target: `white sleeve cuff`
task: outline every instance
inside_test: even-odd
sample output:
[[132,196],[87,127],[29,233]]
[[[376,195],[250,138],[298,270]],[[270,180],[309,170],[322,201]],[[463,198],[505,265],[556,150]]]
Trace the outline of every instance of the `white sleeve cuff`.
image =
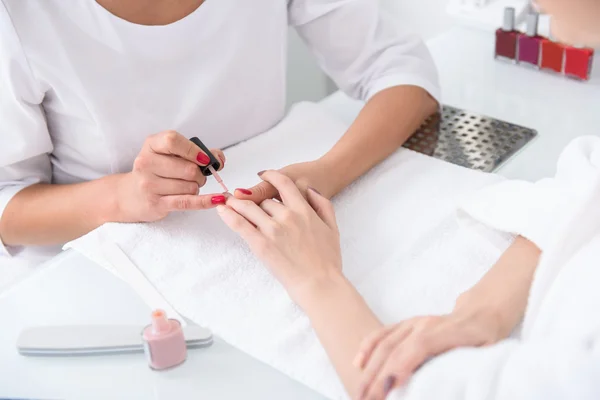
[[420,87],[426,91],[441,105],[441,92],[439,87],[436,83],[429,80],[422,76],[407,74],[395,74],[382,77],[370,83],[367,93],[366,101],[370,100],[376,94],[386,89],[397,86],[404,86],[408,85]]
[[[20,191],[25,188],[29,186],[34,183],[29,184],[23,184],[7,186],[0,188],[0,219],[1,219],[5,209],[11,199]],[[10,257],[16,255],[21,249],[21,247],[10,247],[4,245],[1,236],[0,239],[0,257]]]
[[600,187],[600,137],[580,137],[569,144],[560,156],[556,176],[533,183],[521,181],[507,181],[487,187],[462,204],[459,216],[483,224],[496,230],[522,236],[536,244],[543,252],[552,243],[580,210],[584,209],[585,204],[590,201],[591,197]]

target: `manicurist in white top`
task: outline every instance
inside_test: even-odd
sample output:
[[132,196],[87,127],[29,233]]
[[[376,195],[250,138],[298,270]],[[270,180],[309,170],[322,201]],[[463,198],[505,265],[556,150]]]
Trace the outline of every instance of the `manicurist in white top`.
[[[109,221],[132,222],[159,220],[172,211],[209,209],[225,201],[221,193],[196,195],[206,180],[197,167],[206,163],[206,155],[187,139],[197,135],[210,148],[221,149],[257,135],[277,124],[284,115],[288,24],[296,28],[322,67],[346,93],[368,102],[359,118],[334,148],[322,158],[288,166],[281,171],[331,197],[399,147],[429,114],[436,110],[438,93],[436,70],[421,40],[400,32],[396,23],[383,17],[373,0],[58,0],[0,0],[0,238],[0,253],[16,255],[25,246],[61,245]],[[265,185],[234,192],[237,197],[259,201],[277,195],[273,186]],[[224,162],[224,155],[216,149],[215,153]]]

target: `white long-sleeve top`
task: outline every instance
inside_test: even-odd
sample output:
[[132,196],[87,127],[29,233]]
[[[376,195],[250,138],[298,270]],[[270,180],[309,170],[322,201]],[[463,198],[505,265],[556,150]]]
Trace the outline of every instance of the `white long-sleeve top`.
[[[345,92],[365,101],[382,89],[398,85],[420,86],[439,99],[436,69],[425,46],[418,38],[401,32],[393,21],[382,15],[375,0],[208,0],[186,18],[165,26],[141,26],[118,18],[92,0],[0,0],[0,218],[7,204],[16,193],[29,185],[40,182],[64,184],[91,180],[110,174],[130,171],[134,159],[148,135],[172,128],[189,137],[198,135],[209,147],[223,148],[265,131],[279,121],[284,115],[288,24],[295,27],[313,52],[321,66]],[[10,254],[0,241],[0,253]]]
[[481,223],[501,231],[522,235],[535,243],[542,251],[542,256],[534,278],[521,334],[490,347],[457,349],[430,360],[416,373],[407,387],[390,393],[389,400],[413,400],[434,399],[457,400],[600,400],[600,137],[582,137],[572,142],[560,157],[556,177],[535,183],[508,181],[486,188],[464,205],[465,221]]

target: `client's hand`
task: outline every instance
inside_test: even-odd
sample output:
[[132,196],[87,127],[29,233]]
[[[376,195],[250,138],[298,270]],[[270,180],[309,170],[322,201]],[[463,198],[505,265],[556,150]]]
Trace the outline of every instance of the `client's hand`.
[[[206,180],[198,167],[208,165],[209,158],[200,148],[179,133],[172,131],[166,131],[148,137],[134,162],[133,169],[130,173],[118,175],[117,187],[118,211],[117,222],[146,222],[158,220],[167,216],[169,212],[179,210],[194,210],[215,207],[217,203],[225,203],[225,198],[222,194],[198,196],[198,190],[205,184]],[[221,160],[221,169],[223,168],[225,159],[221,151],[214,149],[212,153]]]
[[267,265],[271,272],[284,286],[294,301],[307,288],[324,280],[341,274],[341,254],[338,230],[332,204],[314,189],[308,188],[305,199],[292,179],[279,172],[267,171],[260,175],[263,180],[271,185],[279,194],[282,201],[268,199],[261,202],[260,206],[249,200],[241,200],[230,196],[226,206],[219,206],[217,210],[225,223],[248,243],[252,251]]
[[359,389],[360,399],[385,399],[390,390],[405,383],[416,370],[430,358],[458,347],[477,347],[493,344],[502,338],[498,321],[492,313],[456,309],[450,314],[442,316],[418,317],[376,331],[364,340],[354,362],[355,366],[363,370],[362,379]]
[[[328,170],[322,161],[313,161],[288,165],[278,171],[291,179],[300,189],[302,194],[305,195],[307,188],[312,187],[321,193],[323,197],[330,198],[337,194],[336,186],[329,175],[323,171]],[[274,185],[267,181],[260,183],[249,189],[240,188],[235,190],[234,194],[236,198],[250,200],[258,204],[267,199],[278,198],[278,190]]]

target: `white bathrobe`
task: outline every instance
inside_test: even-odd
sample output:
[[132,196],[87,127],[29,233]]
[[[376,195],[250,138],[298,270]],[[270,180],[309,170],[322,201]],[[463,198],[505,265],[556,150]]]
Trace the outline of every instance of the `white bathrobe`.
[[464,348],[451,351],[432,360],[420,369],[406,387],[391,393],[389,399],[500,400],[600,399],[600,137],[582,137],[572,142],[563,153],[559,161],[556,177],[533,184],[517,181],[508,181],[485,188],[463,206],[464,220],[470,223],[481,223],[499,230],[522,235],[537,244],[542,249],[542,257],[533,282],[521,335],[516,339],[508,339],[488,348]]

